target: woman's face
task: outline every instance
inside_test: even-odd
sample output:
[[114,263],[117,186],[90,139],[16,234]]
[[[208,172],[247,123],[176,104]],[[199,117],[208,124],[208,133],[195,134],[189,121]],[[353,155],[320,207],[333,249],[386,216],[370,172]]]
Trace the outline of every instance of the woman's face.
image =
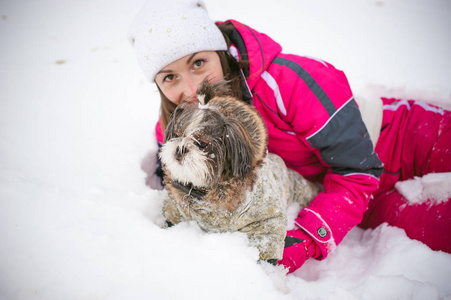
[[218,54],[214,51],[205,51],[203,52],[199,52],[189,55],[177,60],[163,68],[155,77],[155,82],[166,97],[172,102],[177,105],[184,101],[192,102],[193,101],[197,101],[196,92],[200,84],[205,77],[212,83],[218,82],[223,79],[223,72]]

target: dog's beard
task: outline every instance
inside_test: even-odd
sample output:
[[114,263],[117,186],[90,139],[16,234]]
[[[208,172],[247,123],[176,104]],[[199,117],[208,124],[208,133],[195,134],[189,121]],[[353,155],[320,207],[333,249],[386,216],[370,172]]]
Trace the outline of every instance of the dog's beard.
[[[207,153],[200,151],[197,146],[190,142],[183,143],[183,141],[173,139],[164,144],[161,151],[161,158],[162,162],[170,173],[172,180],[177,181],[185,185],[191,183],[193,186],[201,188],[206,188],[211,180],[211,170],[208,162],[209,158]],[[177,148],[182,146],[185,147],[189,150],[180,160],[176,160],[176,154]]]

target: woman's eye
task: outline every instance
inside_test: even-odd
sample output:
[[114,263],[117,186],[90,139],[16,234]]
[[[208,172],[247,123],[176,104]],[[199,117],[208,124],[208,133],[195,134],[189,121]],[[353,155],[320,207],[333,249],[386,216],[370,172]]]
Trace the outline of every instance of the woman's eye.
[[206,61],[203,59],[199,59],[197,60],[193,63],[193,65],[196,69],[197,68],[201,67],[204,63]]
[[163,82],[170,82],[175,79],[175,76],[172,74],[168,74],[170,75],[165,76],[163,80]]

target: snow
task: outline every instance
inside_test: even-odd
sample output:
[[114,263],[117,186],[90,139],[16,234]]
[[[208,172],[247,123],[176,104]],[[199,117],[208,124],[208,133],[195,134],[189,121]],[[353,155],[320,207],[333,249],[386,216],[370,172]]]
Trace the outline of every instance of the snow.
[[[282,268],[256,263],[257,249],[248,246],[245,236],[238,234],[205,234],[195,224],[186,223],[167,230],[161,229],[161,195],[145,186],[145,156],[155,150],[153,131],[158,113],[159,102],[155,87],[147,83],[139,68],[126,36],[129,24],[142,5],[142,0],[95,0],[65,1],[53,0],[31,1],[0,1],[0,299],[451,299],[451,255],[433,251],[421,243],[408,239],[402,230],[384,225],[372,230],[353,229],[336,250],[324,261],[309,261],[296,273],[286,276]],[[447,31],[451,26],[451,4],[446,0],[427,1],[421,0],[351,1],[286,1],[264,0],[219,2],[210,0],[207,4],[212,18],[220,20],[234,17],[270,35],[282,44],[287,52],[311,56],[330,62],[346,72],[355,93],[369,98],[381,95],[424,100],[450,108],[451,42]],[[291,206],[289,215],[296,215]]]
[[447,201],[451,198],[451,171],[446,173],[436,173],[428,174],[422,177],[414,177],[414,179],[398,182],[395,185],[396,190],[404,196],[408,200],[410,205],[423,203],[429,201],[433,203],[439,203]]

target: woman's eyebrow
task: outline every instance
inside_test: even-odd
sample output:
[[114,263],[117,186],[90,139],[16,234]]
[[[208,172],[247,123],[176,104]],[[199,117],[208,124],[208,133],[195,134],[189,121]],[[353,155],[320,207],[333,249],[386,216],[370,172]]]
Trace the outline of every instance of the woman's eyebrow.
[[186,63],[186,64],[190,64],[190,63],[193,58],[198,52],[194,53],[189,57],[189,58]]

